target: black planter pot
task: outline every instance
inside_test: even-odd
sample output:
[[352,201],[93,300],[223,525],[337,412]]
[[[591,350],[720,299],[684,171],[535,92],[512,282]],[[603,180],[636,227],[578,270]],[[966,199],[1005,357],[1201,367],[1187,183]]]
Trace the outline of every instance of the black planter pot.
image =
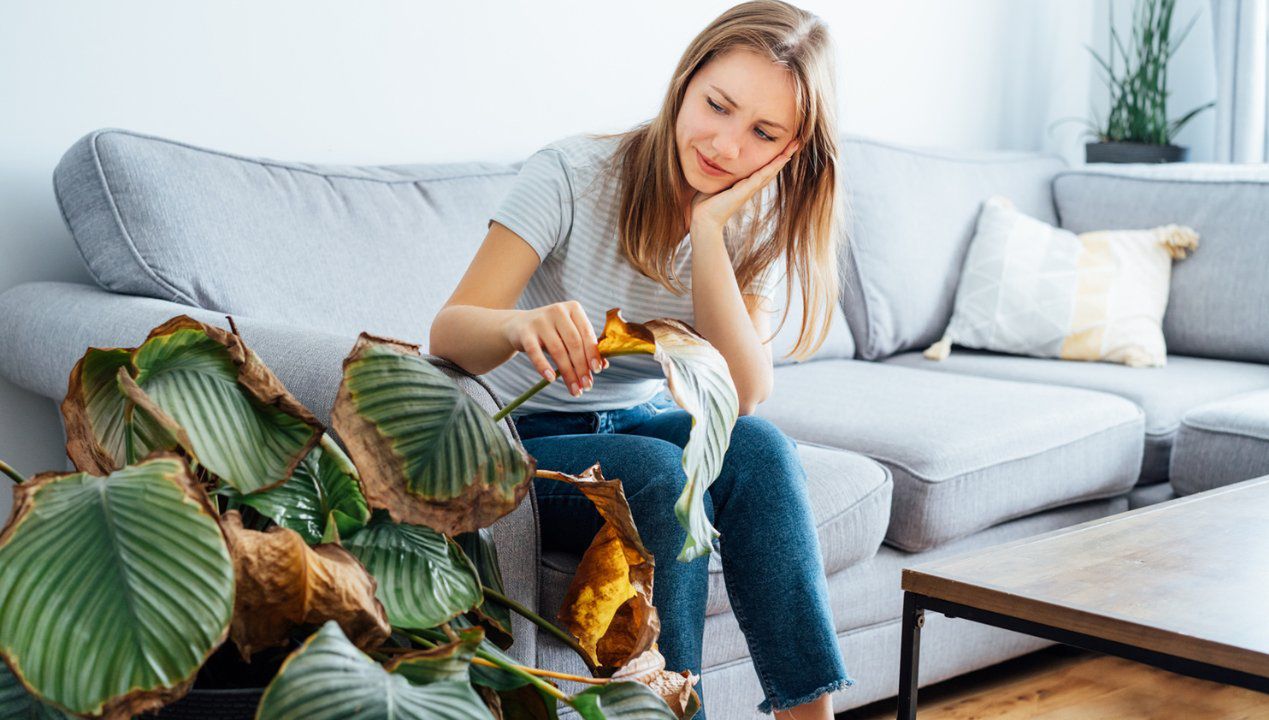
[[242,661],[233,642],[225,642],[208,659],[198,673],[193,688],[181,699],[154,712],[138,716],[146,720],[253,720],[266,687],[276,675],[285,659],[300,644],[293,640],[286,646],[258,651],[250,663]]
[[1127,142],[1098,142],[1094,143],[1086,143],[1086,163],[1161,163],[1185,161],[1188,155],[1188,147],[1182,146]]
[[157,718],[163,720],[253,720],[264,690],[262,687],[251,689],[193,689],[182,699],[163,708],[157,714],[142,716],[146,718]]

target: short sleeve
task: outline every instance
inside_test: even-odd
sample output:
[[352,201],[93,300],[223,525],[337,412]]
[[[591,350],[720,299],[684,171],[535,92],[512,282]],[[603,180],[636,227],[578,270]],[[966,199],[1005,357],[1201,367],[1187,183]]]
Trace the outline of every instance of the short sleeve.
[[572,189],[572,173],[560,151],[552,148],[543,148],[524,161],[510,190],[498,206],[491,219],[500,223],[524,239],[536,251],[541,261],[566,240],[572,225],[574,200]]

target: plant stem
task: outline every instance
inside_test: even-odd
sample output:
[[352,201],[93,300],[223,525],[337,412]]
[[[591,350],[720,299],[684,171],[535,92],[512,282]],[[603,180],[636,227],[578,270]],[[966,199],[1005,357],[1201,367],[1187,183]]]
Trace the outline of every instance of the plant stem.
[[570,697],[556,686],[523,669],[519,665],[507,662],[482,650],[477,650],[477,656],[495,665],[503,670],[524,678],[537,688],[560,701],[569,702]]
[[[551,381],[543,378],[526,392],[516,398],[494,415],[491,418],[496,422],[500,421],[521,404],[550,384]],[[619,356],[635,354],[650,354],[646,352],[638,350],[621,350],[623,351],[606,352],[601,355],[601,358],[615,357]],[[555,377],[560,377],[558,371]]]
[[450,642],[459,642],[460,638],[456,631],[450,626],[447,621],[440,626],[442,630],[449,639]]
[[540,628],[555,636],[578,654],[584,662],[592,675],[596,674],[598,668],[594,664],[589,655],[572,636],[560,628],[546,620],[527,608],[493,589],[482,585],[482,590],[486,597],[504,605],[512,610],[528,619]]
[[[603,685],[613,682],[609,679],[577,676],[574,675],[524,666],[517,666],[525,671],[540,677],[570,681],[587,684],[598,685]],[[498,667],[498,666],[482,657],[474,657],[472,663],[487,667]]]
[[492,419],[496,422],[499,422],[517,407],[547,386],[551,381],[544,378],[527,391],[513,400],[494,415]]
[[[477,647],[476,656],[505,671],[522,678],[542,691],[559,700],[567,703],[570,699],[568,695],[553,685],[539,678],[521,666],[504,660]],[[437,644],[412,633],[405,632],[406,637],[427,647],[435,647]]]
[[23,476],[3,461],[0,459],[0,472],[9,477],[17,484],[21,484],[25,482]]

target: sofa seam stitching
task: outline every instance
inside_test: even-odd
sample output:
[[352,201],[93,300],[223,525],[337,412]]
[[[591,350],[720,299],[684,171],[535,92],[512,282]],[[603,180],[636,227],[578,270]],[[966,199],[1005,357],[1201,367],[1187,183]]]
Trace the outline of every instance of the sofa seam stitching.
[[1197,431],[1206,433],[1264,441],[1269,443],[1269,436],[1256,434],[1252,431],[1233,430],[1207,425],[1190,420],[1182,422],[1184,426]]
[[[413,184],[424,182],[459,180],[489,177],[499,177],[517,174],[508,163],[502,168],[492,168],[486,173],[472,173],[431,178],[398,179],[394,180],[360,177],[337,173],[325,173],[284,161],[262,158],[257,158],[203,147],[161,137],[119,129],[101,130],[94,134],[94,144],[97,137],[104,134],[118,134],[160,142],[206,154],[254,164],[266,167],[278,168],[319,177],[366,181],[388,185]],[[366,165],[368,167],[388,168],[393,166],[387,165]]]
[[840,510],[822,522],[816,525],[817,530],[828,524],[836,521],[845,515],[853,512],[866,502],[871,500],[884,489],[893,486],[893,479],[888,469],[883,467],[886,472],[886,476],[883,481],[853,503],[847,508]]
[[969,537],[977,533],[1005,523],[1073,505],[1100,500],[1111,500],[1125,496],[1132,492],[1131,488],[1125,491],[1120,491],[1086,494],[1070,498],[1052,501],[1051,503],[992,520],[990,524],[971,528],[940,540],[928,545],[921,545],[914,548],[896,544],[889,536],[889,527],[885,542],[889,543],[901,550],[911,553],[919,553],[938,548],[947,543]]
[[[133,258],[141,267],[143,271],[162,288],[172,294],[174,299],[195,307],[201,307],[197,302],[175,287],[170,281],[163,277],[149,264],[140,253],[127,227],[124,222],[102,162],[98,140],[105,132],[96,132],[91,137],[91,154],[98,177],[105,191],[105,195],[110,207],[112,215],[118,229],[122,234],[126,245]],[[107,284],[102,286],[111,290]]]
[[52,179],[55,201],[58,206],[59,213],[66,227],[72,238],[73,244],[91,279],[101,288],[106,288],[106,285],[96,271],[89,262],[82,246],[76,237],[74,228],[65,208],[60,190],[56,172],[54,172]]
[[1135,423],[1144,417],[1144,413],[1134,404],[1138,411],[1138,415],[1131,420],[1106,427],[1060,444],[1050,446],[1028,454],[1008,458],[977,467],[960,471],[944,477],[936,479],[914,470],[906,464],[896,460],[848,448],[839,447],[835,449],[859,453],[878,461],[889,463],[902,470],[914,478],[929,485],[933,485],[955,479],[961,476],[978,472],[1003,464],[1031,458],[1087,440],[1105,432],[1114,431]]
[[1269,180],[1243,179],[1219,179],[1175,178],[1141,176],[1122,173],[1104,172],[1090,172],[1085,170],[1070,169],[1057,172],[1052,182],[1056,193],[1057,183],[1067,177],[1108,178],[1162,184],[1182,184],[1212,186],[1217,185],[1229,185],[1264,186],[1269,185]]

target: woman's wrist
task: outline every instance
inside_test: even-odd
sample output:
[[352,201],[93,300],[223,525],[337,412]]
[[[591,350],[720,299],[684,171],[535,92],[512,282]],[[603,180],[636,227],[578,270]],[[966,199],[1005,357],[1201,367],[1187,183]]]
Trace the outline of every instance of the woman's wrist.
[[723,231],[722,226],[712,221],[693,218],[689,230],[689,235],[694,246],[699,242],[707,242],[714,241],[721,242],[723,239]]

